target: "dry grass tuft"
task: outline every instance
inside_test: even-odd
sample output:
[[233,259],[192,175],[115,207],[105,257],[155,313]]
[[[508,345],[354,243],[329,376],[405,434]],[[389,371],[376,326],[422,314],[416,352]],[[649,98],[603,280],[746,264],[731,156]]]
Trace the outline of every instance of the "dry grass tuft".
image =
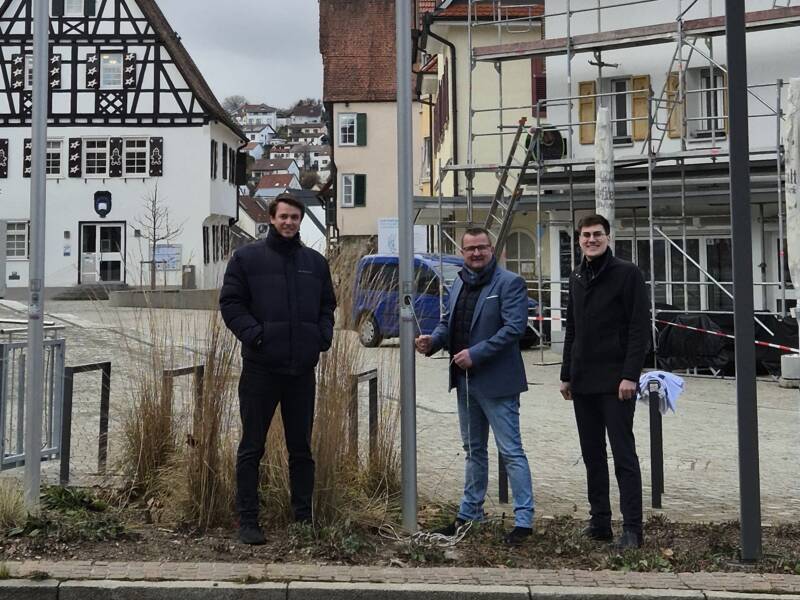
[[0,529],[6,529],[20,526],[26,519],[27,514],[21,487],[17,481],[6,479],[0,479]]

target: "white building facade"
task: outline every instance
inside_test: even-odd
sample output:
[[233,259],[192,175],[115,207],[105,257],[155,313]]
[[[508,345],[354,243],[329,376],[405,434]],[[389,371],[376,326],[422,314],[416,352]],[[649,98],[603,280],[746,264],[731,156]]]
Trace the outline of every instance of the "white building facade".
[[[83,284],[146,284],[155,265],[159,284],[180,285],[183,267],[194,267],[199,287],[218,287],[231,249],[229,227],[237,217],[236,151],[244,143],[243,133],[225,113],[153,0],[123,0],[108,4],[85,1],[80,15],[72,2],[54,2],[50,42],[50,103],[47,152],[47,201],[45,286],[68,287]],[[31,137],[30,106],[32,75],[31,1],[13,0],[2,5],[0,28],[4,38],[0,70],[0,150],[7,157],[0,169],[0,219],[6,222],[5,282],[9,288],[28,286]],[[159,240],[154,256],[151,241],[169,228],[176,233],[169,239]],[[110,211],[96,211],[96,199],[105,202],[110,198]],[[152,207],[154,203],[162,218],[154,227]]]

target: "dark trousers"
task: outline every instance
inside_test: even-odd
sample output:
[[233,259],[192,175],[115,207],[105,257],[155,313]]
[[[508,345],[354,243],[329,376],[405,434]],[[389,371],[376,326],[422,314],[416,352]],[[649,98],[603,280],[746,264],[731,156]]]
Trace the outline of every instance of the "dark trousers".
[[642,527],[642,487],[639,461],[636,453],[633,423],[635,408],[635,400],[620,401],[616,395],[577,395],[573,401],[583,460],[586,467],[588,496],[592,526],[601,528],[610,527],[611,511],[609,496],[609,477],[606,444],[606,431],[612,450],[615,473],[620,493],[620,507],[623,517],[623,529],[641,533]]
[[257,523],[259,508],[258,484],[259,480],[259,465],[264,453],[267,434],[276,406],[280,406],[289,460],[291,503],[295,519],[299,521],[311,520],[312,514],[312,501],[315,465],[311,451],[311,441],[316,389],[315,374],[313,370],[301,375],[287,375],[265,372],[257,367],[246,363],[243,368],[239,384],[239,394],[242,435],[237,454],[236,474],[237,480],[236,506],[241,522]]

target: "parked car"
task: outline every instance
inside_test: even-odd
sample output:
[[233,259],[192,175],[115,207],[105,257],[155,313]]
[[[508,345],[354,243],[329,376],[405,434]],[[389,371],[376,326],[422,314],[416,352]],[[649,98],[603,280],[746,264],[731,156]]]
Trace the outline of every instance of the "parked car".
[[[399,264],[397,255],[376,254],[362,257],[357,266],[353,297],[353,316],[362,345],[369,347],[378,346],[382,340],[399,336]],[[464,263],[462,257],[451,255],[417,254],[414,258],[414,273],[415,289],[414,312],[416,316],[418,334],[430,334],[439,322],[442,308],[447,304],[450,286]],[[531,348],[538,339],[537,327],[538,303],[529,297],[529,318],[526,333],[520,341],[521,348]]]

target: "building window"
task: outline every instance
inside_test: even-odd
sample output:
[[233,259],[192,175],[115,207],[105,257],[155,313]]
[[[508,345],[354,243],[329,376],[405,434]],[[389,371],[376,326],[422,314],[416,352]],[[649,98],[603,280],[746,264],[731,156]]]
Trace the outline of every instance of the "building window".
[[342,175],[342,191],[341,206],[345,208],[354,207],[355,205],[355,175],[351,174]]
[[84,4],[85,0],[65,0],[64,5],[64,16],[84,16]]
[[104,139],[87,139],[84,144],[84,174],[90,176],[107,176],[108,168],[108,140]]
[[100,85],[101,89],[113,90],[114,89],[122,89],[123,83],[123,58],[122,53],[102,53],[100,63]]
[[6,227],[6,256],[10,259],[28,259],[29,255],[29,222],[25,221],[21,222],[7,222]]
[[356,145],[357,133],[356,134],[357,124],[357,114],[341,114],[339,117],[339,137],[340,145]]
[[724,78],[722,72],[715,68],[713,74],[711,68],[702,68],[700,72],[700,115],[701,119],[699,129],[696,133],[697,137],[711,137],[714,131],[717,135],[725,131],[724,112]]
[[148,175],[148,144],[147,139],[126,139],[124,142],[124,170],[125,176],[140,175]]
[[610,85],[612,94],[611,99],[611,109],[612,127],[615,144],[627,144],[632,142],[630,121],[631,107],[630,81],[628,78],[611,80]]
[[47,140],[46,167],[46,175],[53,177],[60,177],[62,174],[61,170],[62,164],[62,140]]
[[525,232],[514,232],[509,235],[506,245],[506,268],[510,271],[519,275],[529,281],[535,278],[536,274],[535,269],[535,244],[532,236]]
[[422,150],[422,161],[420,173],[421,182],[429,182],[431,173],[430,164],[432,149],[432,138],[428,136],[424,138]]

